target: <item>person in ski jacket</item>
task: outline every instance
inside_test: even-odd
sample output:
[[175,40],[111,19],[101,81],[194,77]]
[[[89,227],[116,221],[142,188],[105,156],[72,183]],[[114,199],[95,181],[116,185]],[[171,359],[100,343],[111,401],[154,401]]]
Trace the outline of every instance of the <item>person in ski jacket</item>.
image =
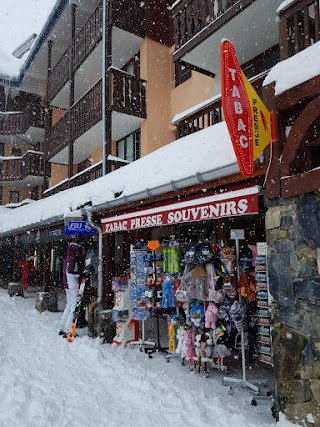
[[72,322],[73,316],[77,301],[77,297],[79,292],[79,278],[82,272],[83,266],[83,258],[82,253],[83,249],[82,246],[75,242],[71,242],[67,248],[67,255],[64,261],[63,268],[63,278],[64,286],[66,294],[66,304],[65,309],[62,316],[59,327],[59,335],[67,336],[69,330]]

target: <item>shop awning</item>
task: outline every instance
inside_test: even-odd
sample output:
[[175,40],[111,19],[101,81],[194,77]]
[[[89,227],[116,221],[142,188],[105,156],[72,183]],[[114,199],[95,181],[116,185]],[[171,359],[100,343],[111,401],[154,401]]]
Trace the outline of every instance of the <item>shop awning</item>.
[[226,125],[222,122],[173,142],[151,153],[136,161],[98,179],[78,187],[72,188],[25,206],[20,207],[5,213],[0,213],[0,234],[15,232],[42,226],[62,220],[64,215],[86,205],[91,205],[93,211],[98,212],[118,206],[166,193],[234,174],[239,172],[238,167]]
[[150,209],[138,211],[117,216],[106,217],[102,218],[102,228],[104,233],[109,233],[121,231],[126,231],[144,228],[157,227],[181,223],[199,221],[229,217],[246,215],[258,213],[258,194],[260,190],[260,186],[254,186],[238,190],[215,194],[207,197],[201,197],[193,198],[189,200],[156,207]]

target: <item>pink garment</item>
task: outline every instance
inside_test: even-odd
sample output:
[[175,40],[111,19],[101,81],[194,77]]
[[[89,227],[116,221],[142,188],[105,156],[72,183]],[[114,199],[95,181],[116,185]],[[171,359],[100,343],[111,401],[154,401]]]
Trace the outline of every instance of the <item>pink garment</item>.
[[215,303],[213,302],[209,302],[208,306],[205,313],[205,327],[208,328],[215,329],[216,327],[216,323],[217,319],[218,309]]
[[190,363],[193,363],[194,359],[194,337],[193,332],[191,327],[190,329],[185,331],[183,334],[183,347],[181,355],[184,359]]
[[248,246],[252,253],[252,265],[254,266],[256,265],[255,261],[257,256],[257,249],[256,245],[248,245]]

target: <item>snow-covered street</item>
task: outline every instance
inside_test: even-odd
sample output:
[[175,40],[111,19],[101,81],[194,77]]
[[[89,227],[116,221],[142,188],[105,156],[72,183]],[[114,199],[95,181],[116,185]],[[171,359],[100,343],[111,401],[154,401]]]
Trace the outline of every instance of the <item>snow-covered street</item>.
[[[176,426],[263,427],[275,425],[270,409],[270,402],[263,402],[256,407],[251,406],[250,393],[245,390],[237,390],[233,396],[228,395],[228,388],[221,384],[221,375],[217,372],[212,372],[211,377],[206,379],[182,366],[177,358],[166,364],[163,356],[158,354],[151,360],[137,349],[115,348],[108,344],[101,344],[99,339],[91,339],[85,336],[79,337],[71,344],[57,334],[61,313],[39,312],[34,309],[35,295],[27,294],[26,298],[16,297],[10,298],[5,289],[0,289],[0,317],[1,321],[0,344],[0,427],[34,427],[47,426],[69,427],[88,426],[125,426]],[[283,427],[293,425],[282,418],[276,426]]]

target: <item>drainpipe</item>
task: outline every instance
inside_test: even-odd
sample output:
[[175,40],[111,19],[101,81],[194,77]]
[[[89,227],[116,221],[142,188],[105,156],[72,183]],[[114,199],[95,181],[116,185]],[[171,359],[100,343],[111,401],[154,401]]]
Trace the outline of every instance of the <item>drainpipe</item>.
[[103,263],[103,235],[101,227],[94,223],[92,218],[92,214],[89,210],[83,209],[82,212],[87,218],[89,225],[98,231],[98,281],[97,300],[89,306],[88,321],[88,336],[94,336],[94,314],[97,307],[102,303],[103,295],[103,267],[102,269]]

